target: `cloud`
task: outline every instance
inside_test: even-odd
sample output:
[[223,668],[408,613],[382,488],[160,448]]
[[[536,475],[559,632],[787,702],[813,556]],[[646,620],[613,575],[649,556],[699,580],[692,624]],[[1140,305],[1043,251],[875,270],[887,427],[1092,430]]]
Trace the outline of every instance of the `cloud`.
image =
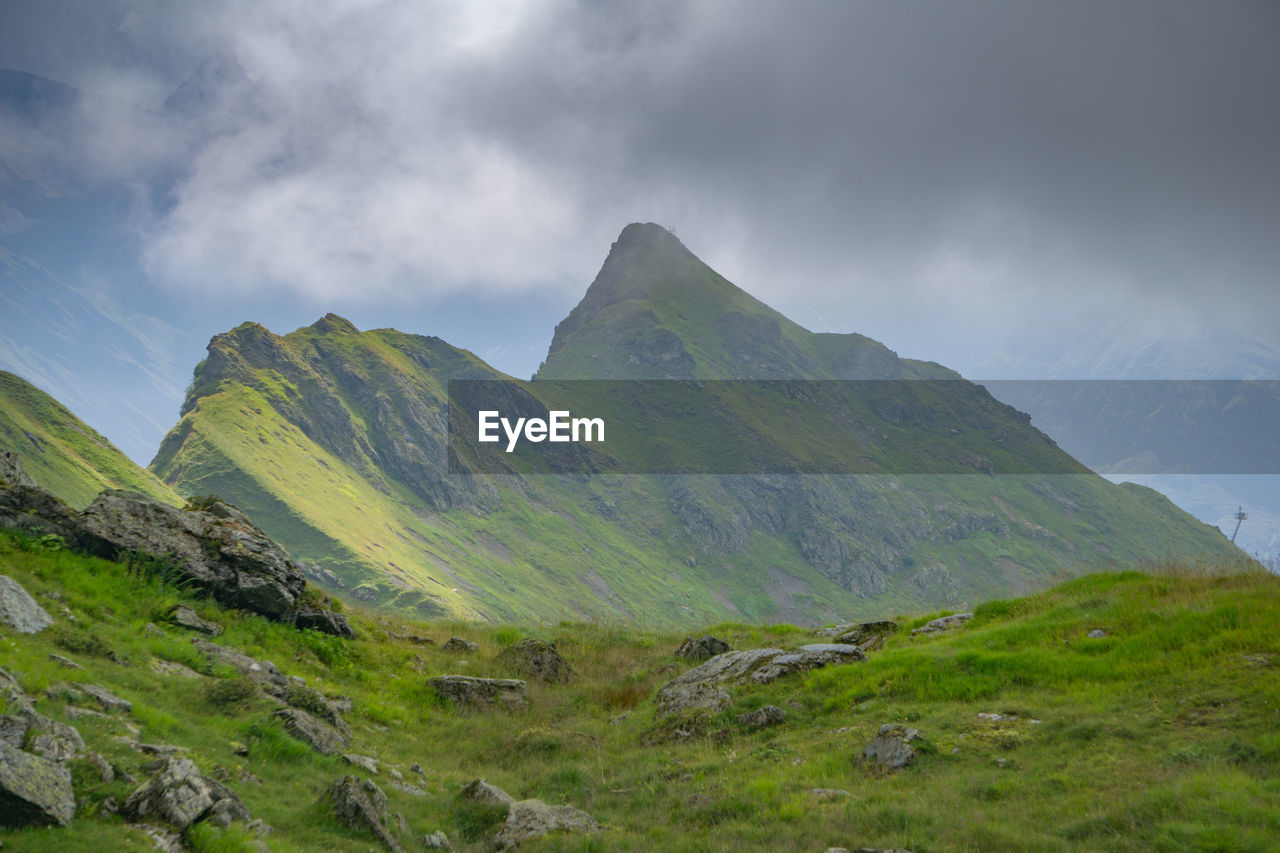
[[98,123],[90,162],[121,173],[127,160],[174,163],[173,191],[141,227],[147,269],[158,280],[199,291],[290,294],[315,303],[392,301],[459,292],[577,291],[590,279],[609,240],[630,220],[653,220],[669,226],[732,280],[799,317],[821,306],[825,324],[869,331],[964,323],[969,329],[1036,328],[1071,317],[1143,317],[1166,323],[1258,326],[1280,309],[1280,114],[1272,106],[1280,78],[1280,8],[1267,3],[1167,0],[1122,3],[858,2],[793,5],[760,2],[490,3],[333,0],[264,4],[244,1],[223,4],[103,3],[81,73],[154,103],[159,79],[174,87],[206,56],[233,56],[242,64],[252,89],[227,88],[198,127],[169,137],[142,122]]

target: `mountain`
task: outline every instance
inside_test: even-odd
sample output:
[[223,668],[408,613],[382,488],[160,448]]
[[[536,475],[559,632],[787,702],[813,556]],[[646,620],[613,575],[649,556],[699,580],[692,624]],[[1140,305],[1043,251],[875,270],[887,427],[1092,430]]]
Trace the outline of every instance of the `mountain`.
[[[437,339],[388,330],[360,331],[342,317],[331,316],[281,337],[251,322],[214,338],[193,380],[182,416],[152,463],[152,470],[181,493],[215,493],[244,509],[263,529],[315,566],[313,578],[363,600],[428,614],[515,620],[596,619],[684,625],[725,619],[813,621],[906,607],[955,606],[987,596],[1039,588],[1053,578],[1120,561],[1214,558],[1238,554],[1219,532],[1198,523],[1149,488],[1113,485],[1092,474],[912,476],[477,476],[447,471],[447,381],[455,378],[505,378],[473,355]],[[1016,413],[938,365],[902,359],[868,337],[811,334],[725,281],[657,225],[633,225],[624,230],[579,306],[560,325],[538,379],[518,387],[536,401],[541,382],[572,377],[662,377],[941,378],[947,400],[979,399],[991,428],[971,437],[957,428],[946,450],[999,442],[1051,455],[1069,470],[1085,471]],[[870,438],[921,435],[911,418],[928,414],[903,403],[871,413]],[[767,410],[755,419],[777,435],[779,421]]]
[[8,372],[0,371],[0,448],[17,453],[26,471],[42,486],[72,506],[78,508],[85,506],[104,488],[135,490],[174,505],[182,505],[178,495],[148,471],[136,465],[104,437],[83,422],[50,396],[24,380]]

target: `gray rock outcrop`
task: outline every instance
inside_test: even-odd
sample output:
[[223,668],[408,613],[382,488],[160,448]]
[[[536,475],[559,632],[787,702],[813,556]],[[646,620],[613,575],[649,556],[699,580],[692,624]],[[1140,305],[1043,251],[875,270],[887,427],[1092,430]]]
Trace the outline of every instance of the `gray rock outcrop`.
[[158,772],[129,796],[120,810],[123,815],[134,822],[152,818],[168,824],[181,832],[191,825],[212,818],[216,824],[224,826],[232,820],[248,821],[252,817],[238,796],[223,784],[201,774],[197,766],[188,758],[168,758]]
[[18,455],[10,450],[0,449],[0,487],[36,487],[35,481],[25,473]]
[[67,825],[73,817],[76,807],[70,774],[64,765],[25,752],[0,739],[0,826],[19,827],[31,825]]
[[349,827],[356,830],[369,830],[391,851],[398,851],[402,849],[396,839],[388,830],[385,821],[388,798],[373,782],[348,775],[336,780],[327,790],[325,796],[339,818]]
[[199,616],[194,609],[186,605],[177,604],[170,609],[166,616],[167,621],[177,626],[202,633],[214,638],[224,632],[222,626]]
[[52,618],[21,585],[8,576],[0,575],[0,622],[8,626],[19,633],[30,634],[38,633],[53,623]]
[[554,643],[528,637],[500,652],[497,659],[525,677],[547,683],[567,683],[575,674],[567,661],[560,655]]
[[794,650],[771,648],[732,651],[718,655],[678,676],[660,689],[657,695],[660,708],[667,704],[684,686],[696,684],[748,683],[765,684],[787,675],[838,663],[851,663],[865,660],[865,655],[855,646],[839,644],[810,644]]
[[695,713],[717,713],[731,705],[731,696],[724,690],[712,684],[704,682],[669,684],[660,690],[657,696],[657,713],[658,717],[669,716],[680,716]]
[[472,641],[457,636],[453,636],[440,647],[442,651],[454,653],[470,653],[478,650],[478,644]]
[[778,724],[785,720],[787,714],[780,707],[773,705],[766,705],[756,710],[739,715],[737,719],[739,724],[750,728],[763,728]]
[[899,630],[899,625],[893,621],[885,620],[879,620],[851,624],[835,635],[833,642],[856,645],[865,652],[877,650],[883,647],[887,637]]
[[590,814],[568,805],[548,805],[537,798],[514,802],[509,808],[506,820],[502,828],[494,840],[496,849],[505,850],[514,848],[525,842],[554,833],[594,833],[601,829],[600,825]]
[[862,752],[863,758],[874,761],[881,766],[891,769],[900,769],[910,764],[915,757],[916,751],[912,744],[922,740],[919,730],[898,724],[884,724],[879,730],[877,734]]
[[934,619],[922,626],[912,630],[911,636],[948,631],[958,627],[972,619],[973,613],[960,613]]
[[691,637],[687,637],[678,649],[674,653],[676,657],[701,661],[733,650],[726,642],[710,635],[706,635],[695,640]]
[[477,778],[462,789],[461,796],[466,799],[473,801],[492,805],[509,806],[516,802],[514,798],[504,790],[488,782],[482,778]]
[[508,710],[519,710],[527,707],[527,684],[524,680],[480,678],[458,675],[446,675],[429,679],[427,683],[441,696],[453,704],[474,709],[502,708]]
[[348,737],[334,727],[322,721],[308,712],[295,708],[283,708],[276,711],[273,716],[281,720],[287,733],[310,746],[319,752],[328,755],[340,753],[349,743]]

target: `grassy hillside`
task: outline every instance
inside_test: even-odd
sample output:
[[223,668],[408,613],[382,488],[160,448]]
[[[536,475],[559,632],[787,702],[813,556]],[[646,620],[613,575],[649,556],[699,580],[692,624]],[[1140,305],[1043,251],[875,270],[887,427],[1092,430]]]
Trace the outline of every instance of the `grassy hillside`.
[[0,447],[18,453],[25,471],[42,487],[60,497],[70,505],[79,508],[86,506],[103,488],[117,488],[137,491],[170,503],[181,504],[177,494],[148,471],[135,464],[104,437],[88,426],[50,396],[14,374],[0,371]]
[[[414,621],[347,608],[360,638],[345,642],[223,609],[108,563],[0,535],[0,571],[22,583],[55,617],[55,625],[34,636],[0,630],[4,659],[41,712],[64,721],[78,683],[96,683],[133,702],[133,712],[73,720],[90,746],[113,764],[117,780],[105,783],[87,760],[72,759],[80,806],[70,827],[0,833],[5,849],[47,851],[150,850],[151,841],[103,808],[108,796],[122,800],[147,777],[150,758],[116,739],[133,723],[142,742],[180,745],[205,774],[218,774],[274,832],[261,838],[271,851],[375,850],[374,837],[344,828],[321,801],[327,784],[349,772],[375,780],[407,823],[399,841],[412,850],[421,834],[443,829],[460,850],[486,850],[503,812],[462,801],[457,794],[465,783],[482,776],[519,798],[535,797],[584,809],[606,826],[598,836],[554,836],[529,850],[820,850],[830,846],[902,847],[916,851],[1114,850],[1271,850],[1280,834],[1280,679],[1280,580],[1264,573],[1174,567],[1087,576],[1027,598],[987,602],[968,624],[950,633],[911,638],[909,630],[937,613],[899,616],[903,629],[864,662],[789,676],[764,687],[728,686],[734,703],[688,743],[642,744],[655,729],[653,692],[689,664],[671,656],[681,636],[576,623],[534,627]],[[208,665],[181,630],[164,624],[162,636],[145,627],[178,601],[228,629],[216,642],[271,661],[326,694],[351,696],[352,752],[380,759],[377,776],[315,752],[289,737],[271,717],[273,706],[228,668]],[[523,712],[463,713],[444,706],[423,683],[435,673],[510,676],[496,654],[528,633],[554,640],[579,676],[567,685],[530,685],[531,708]],[[927,738],[912,765],[890,774],[857,758],[883,723],[909,723]],[[721,624],[709,629],[736,648],[800,646],[815,639],[796,627]],[[205,827],[189,839],[198,851],[244,850],[254,836],[235,825],[225,833]],[[736,715],[768,704],[787,712],[782,725],[755,731],[737,722]],[[410,637],[443,640],[456,633],[480,645],[462,658]],[[201,673],[193,678],[156,671],[154,661],[180,662]],[[392,786],[393,772],[429,793],[421,797]],[[49,654],[69,656],[83,669],[64,669]]]

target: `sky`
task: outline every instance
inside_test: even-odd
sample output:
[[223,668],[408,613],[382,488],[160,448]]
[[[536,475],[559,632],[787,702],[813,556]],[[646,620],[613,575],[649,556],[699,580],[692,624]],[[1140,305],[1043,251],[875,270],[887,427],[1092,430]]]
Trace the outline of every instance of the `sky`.
[[[370,324],[441,336],[522,377],[537,368],[556,322],[578,301],[625,223],[659,222],[730,280],[814,331],[862,332],[911,357],[935,359],[965,372],[1031,376],[1112,357],[1113,341],[1194,338],[1201,349],[1280,350],[1280,3],[1231,0],[760,2],[756,0],[617,2],[434,2],[430,0],[228,0],[1,0],[0,67],[36,74],[94,94],[59,124],[16,127],[0,136],[0,241],[89,299],[106,294],[129,331],[158,319],[176,341],[174,395],[209,336],[240,320],[260,319],[281,333],[333,311]],[[70,240],[87,199],[111,210],[111,237]]]

